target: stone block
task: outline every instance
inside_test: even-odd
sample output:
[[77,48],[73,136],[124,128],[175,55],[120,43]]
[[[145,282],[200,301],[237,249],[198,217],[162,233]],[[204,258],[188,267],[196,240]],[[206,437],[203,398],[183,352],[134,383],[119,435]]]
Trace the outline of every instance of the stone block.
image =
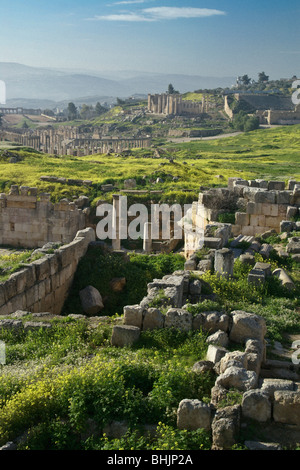
[[256,192],[254,202],[261,203],[275,204],[276,202],[276,192],[274,191],[269,191],[261,190]]
[[278,191],[276,195],[276,203],[279,204],[286,204],[286,205],[290,204],[291,199],[292,195],[292,192],[290,191]]
[[165,328],[171,328],[178,329],[184,331],[190,331],[192,328],[192,314],[184,310],[183,310],[176,308],[172,308],[167,311],[165,318]]
[[275,391],[274,393],[273,414],[273,418],[275,422],[300,426],[300,391]]
[[243,394],[243,398],[241,406],[243,416],[259,422],[268,422],[271,418],[271,403],[268,394],[259,389],[254,389],[248,391]]
[[212,424],[212,450],[218,450],[216,451],[227,450],[231,450],[234,445],[238,442],[240,431],[240,420],[241,410],[239,405],[236,405],[223,408],[216,411]]
[[250,221],[250,218],[248,213],[237,212],[235,215],[235,224],[238,225],[245,226],[249,225]]
[[213,344],[209,344],[206,356],[206,360],[215,364],[217,364],[226,354],[228,352],[226,348],[225,347],[217,346]]
[[248,283],[253,284],[254,284],[257,286],[258,286],[262,285],[265,281],[265,275],[263,271],[262,270],[254,269],[253,269],[249,272],[248,277]]
[[242,311],[234,311],[231,313],[232,319],[232,326],[230,332],[230,340],[234,342],[243,344],[249,339],[257,339],[263,341],[267,330],[265,320],[260,316]]
[[230,366],[225,371],[225,372],[218,376],[216,380],[215,385],[219,385],[229,390],[233,388],[244,392],[256,388],[258,380],[257,374],[253,371],[249,371],[242,367]]
[[143,323],[143,330],[150,330],[162,328],[164,327],[164,316],[159,309],[151,308],[145,312]]
[[198,400],[183,399],[179,404],[177,412],[177,425],[178,429],[192,431],[199,429],[203,429],[210,432],[212,420],[212,410],[210,405]]
[[143,320],[143,308],[138,305],[134,305],[130,306],[125,306],[123,310],[124,316],[124,324],[127,325],[135,326],[141,328],[142,328]]
[[284,191],[285,187],[285,182],[283,181],[269,181],[268,186],[268,190]]
[[264,378],[261,385],[261,390],[268,395],[271,400],[273,400],[275,391],[295,391],[295,386],[293,381],[291,380],[280,379],[270,378]]
[[113,346],[120,347],[124,347],[133,345],[135,342],[139,340],[141,331],[140,328],[134,326],[126,325],[117,325],[112,328],[114,329],[113,330],[111,339],[111,343]]
[[271,276],[272,272],[271,265],[272,264],[268,263],[257,262],[254,267],[254,269],[263,271],[265,276],[266,277],[267,277]]

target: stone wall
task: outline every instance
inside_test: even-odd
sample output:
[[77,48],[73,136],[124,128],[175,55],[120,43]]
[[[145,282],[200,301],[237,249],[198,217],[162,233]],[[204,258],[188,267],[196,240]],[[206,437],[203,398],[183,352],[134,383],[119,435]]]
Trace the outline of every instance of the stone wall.
[[84,256],[91,241],[95,241],[95,233],[93,229],[89,228],[84,230],[78,231],[74,239],[68,244],[62,246],[51,254],[47,254],[39,259],[27,265],[21,270],[11,275],[8,280],[0,284],[0,315],[8,315],[19,310],[35,313],[40,312],[48,312],[56,315],[60,314],[72,283],[74,275],[76,271],[79,260]]
[[155,114],[174,115],[179,115],[186,114],[195,115],[202,114],[208,105],[204,102],[204,98],[202,102],[196,102],[188,100],[183,100],[181,95],[177,94],[148,94],[148,111]]
[[19,246],[25,248],[34,248],[41,247],[48,242],[70,243],[74,237],[78,230],[85,228],[85,213],[77,207],[75,203],[69,203],[66,199],[56,204],[50,203],[50,194],[38,194],[37,188],[12,186],[9,194],[4,193],[0,194],[0,245],[4,245]]

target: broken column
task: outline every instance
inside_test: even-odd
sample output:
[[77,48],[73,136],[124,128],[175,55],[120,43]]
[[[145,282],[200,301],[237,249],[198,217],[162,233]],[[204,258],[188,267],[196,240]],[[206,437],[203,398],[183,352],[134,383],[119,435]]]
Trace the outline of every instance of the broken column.
[[217,272],[228,279],[229,278],[233,276],[234,256],[234,252],[228,248],[224,248],[220,250],[216,250],[215,255],[215,271]]

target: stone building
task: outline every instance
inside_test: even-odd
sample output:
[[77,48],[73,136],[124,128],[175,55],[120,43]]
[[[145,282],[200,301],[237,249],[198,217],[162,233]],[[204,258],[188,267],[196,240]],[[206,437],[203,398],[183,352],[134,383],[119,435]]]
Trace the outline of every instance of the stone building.
[[183,100],[182,95],[178,94],[168,94],[148,94],[148,111],[154,114],[173,115],[182,115],[186,114],[191,115],[197,115],[205,113],[205,99],[202,100],[202,102],[196,102],[187,100]]

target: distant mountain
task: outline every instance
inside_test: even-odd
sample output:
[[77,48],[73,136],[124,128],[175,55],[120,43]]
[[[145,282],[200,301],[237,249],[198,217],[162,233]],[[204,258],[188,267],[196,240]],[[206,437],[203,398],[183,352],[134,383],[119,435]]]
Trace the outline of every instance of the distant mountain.
[[18,102],[18,106],[28,106],[29,102],[35,103],[36,107],[49,107],[50,103],[88,100],[95,99],[99,101],[111,100],[118,97],[125,98],[135,94],[161,93],[165,92],[170,82],[182,93],[202,88],[230,87],[235,81],[235,77],[206,77],[170,74],[156,74],[144,72],[125,71],[115,72],[104,72],[102,77],[101,72],[60,70],[32,67],[16,63],[0,63],[0,79],[6,81],[7,97],[7,103]]

